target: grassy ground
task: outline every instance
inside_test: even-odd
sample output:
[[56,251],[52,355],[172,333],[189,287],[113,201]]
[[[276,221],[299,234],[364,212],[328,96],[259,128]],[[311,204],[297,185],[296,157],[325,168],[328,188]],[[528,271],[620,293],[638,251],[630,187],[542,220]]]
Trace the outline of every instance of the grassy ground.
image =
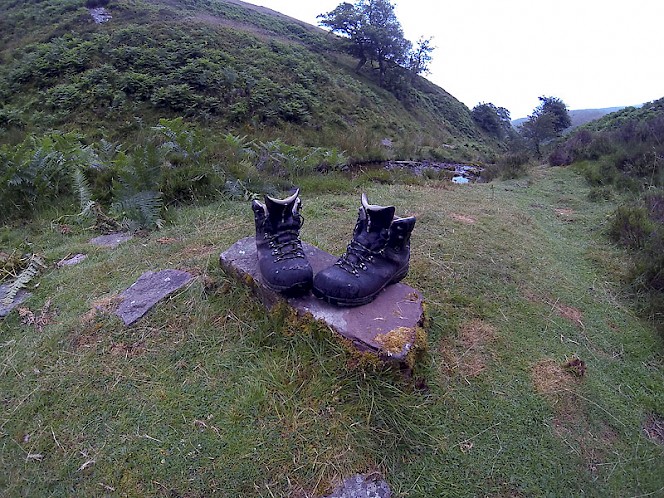
[[[664,447],[646,436],[649,422],[664,415],[663,344],[651,324],[641,321],[619,289],[623,255],[606,242],[601,231],[613,204],[588,202],[584,181],[568,169],[537,170],[529,180],[461,186],[438,182],[416,185],[371,184],[366,190],[372,203],[397,205],[397,214],[417,214],[409,283],[422,290],[428,303],[430,348],[411,380],[395,372],[359,369],[354,357],[322,329],[299,328],[280,316],[268,316],[248,291],[225,276],[218,267],[218,253],[253,230],[251,211],[245,202],[178,210],[165,230],[134,239],[114,250],[94,248],[85,242],[94,235],[76,228],[67,234],[49,220],[0,231],[3,250],[20,247],[43,252],[51,266],[26,304],[37,322],[25,325],[17,312],[0,323],[0,491],[6,496],[315,496],[325,492],[344,475],[375,471],[384,475],[397,496],[654,496],[664,494]],[[128,330],[110,311],[114,297],[146,271],[177,267],[195,272],[198,278]],[[306,221],[301,238],[334,253],[342,252],[354,225],[360,192],[308,196],[306,185],[302,193]],[[90,257],[78,266],[55,270],[53,263],[79,251]]]

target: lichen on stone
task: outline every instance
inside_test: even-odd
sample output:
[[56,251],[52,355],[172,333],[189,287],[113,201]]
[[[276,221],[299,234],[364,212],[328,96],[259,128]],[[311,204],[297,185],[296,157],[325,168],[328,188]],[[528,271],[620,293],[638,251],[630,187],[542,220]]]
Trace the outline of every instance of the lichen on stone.
[[412,346],[414,342],[415,331],[411,328],[405,327],[399,327],[392,330],[385,334],[377,334],[375,340],[388,355],[389,356],[400,353],[408,346]]

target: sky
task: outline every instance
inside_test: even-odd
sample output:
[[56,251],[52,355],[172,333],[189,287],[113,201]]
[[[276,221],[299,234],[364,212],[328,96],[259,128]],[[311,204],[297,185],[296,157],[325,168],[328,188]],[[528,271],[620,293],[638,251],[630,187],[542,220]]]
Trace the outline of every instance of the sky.
[[[513,119],[529,116],[539,103],[538,97],[543,95],[561,98],[571,110],[636,105],[664,97],[664,0],[455,0],[400,0],[392,2],[407,39],[416,42],[421,36],[433,38],[434,51],[428,79],[444,89],[471,108],[484,101],[509,110]],[[333,10],[342,0],[248,0],[252,4],[261,5],[317,26],[316,15]]]

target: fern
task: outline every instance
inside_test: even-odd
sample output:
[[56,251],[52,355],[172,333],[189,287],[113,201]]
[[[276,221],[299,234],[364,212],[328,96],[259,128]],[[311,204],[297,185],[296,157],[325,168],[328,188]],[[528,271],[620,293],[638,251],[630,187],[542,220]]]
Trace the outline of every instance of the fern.
[[92,202],[92,196],[90,184],[80,168],[76,168],[73,173],[73,181],[75,190],[78,195],[81,212],[85,212],[89,209]]
[[33,254],[31,257],[29,265],[19,274],[15,281],[9,284],[7,291],[2,300],[2,304],[5,306],[10,306],[14,301],[20,289],[26,287],[28,283],[34,279],[46,266],[43,260],[40,256]]
[[128,197],[122,198],[113,204],[113,210],[118,214],[124,217],[131,228],[162,228],[164,222],[160,217],[160,215],[163,204],[160,192],[150,191],[141,191]]

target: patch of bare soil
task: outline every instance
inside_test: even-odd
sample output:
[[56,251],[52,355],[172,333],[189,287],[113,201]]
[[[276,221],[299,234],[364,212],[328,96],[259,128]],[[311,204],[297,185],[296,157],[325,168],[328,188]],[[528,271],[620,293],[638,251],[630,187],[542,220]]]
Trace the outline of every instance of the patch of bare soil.
[[130,357],[134,357],[139,356],[145,353],[146,349],[145,344],[141,341],[129,344],[122,342],[112,344],[109,351],[111,355],[115,356]]
[[584,328],[583,319],[583,312],[579,309],[562,303],[558,300],[554,300],[545,296],[539,295],[531,290],[527,289],[523,291],[524,297],[531,302],[536,303],[542,303],[551,307],[551,310],[559,316],[568,320],[581,328]]
[[583,327],[582,317],[583,318],[582,312],[578,309],[561,303],[555,303],[554,308],[557,313],[562,317],[568,320],[581,327]]
[[468,215],[460,214],[456,213],[452,213],[448,216],[454,220],[465,224],[473,224],[477,222],[476,218]]
[[536,391],[541,394],[550,395],[560,394],[572,388],[576,382],[575,378],[564,366],[552,359],[543,359],[531,367],[531,377]]
[[496,338],[497,332],[494,326],[481,320],[476,319],[463,323],[459,328],[459,333],[457,339],[446,339],[441,344],[440,349],[443,359],[443,372],[448,376],[460,375],[465,378],[479,376],[485,369],[491,355],[489,346]]
[[102,329],[104,324],[96,321],[99,316],[109,315],[115,311],[123,300],[122,296],[116,295],[110,295],[98,299],[92,302],[90,310],[80,316],[79,320],[80,324],[80,328],[72,337],[71,342],[73,349],[77,351],[95,348],[103,339]]
[[531,378],[536,391],[544,396],[551,404],[555,414],[550,422],[551,432],[570,448],[570,453],[576,455],[591,474],[597,478],[604,472],[609,472],[610,468],[605,463],[612,453],[614,443],[618,440],[618,436],[614,429],[605,423],[598,427],[592,425],[587,412],[587,405],[582,397],[576,394],[576,389],[586,371],[585,363],[576,357],[565,363],[558,362],[552,359],[546,358],[531,366]]
[[653,413],[648,419],[644,425],[643,431],[649,439],[660,445],[664,445],[664,418]]
[[574,210],[573,210],[569,208],[556,208],[554,211],[557,216],[565,221],[573,221],[575,214]]
[[57,312],[53,309],[51,300],[49,298],[44,304],[41,310],[34,312],[27,307],[19,307],[17,310],[21,319],[21,323],[25,325],[33,326],[37,332],[42,332],[45,327],[53,323]]
[[156,238],[156,242],[163,245],[167,245],[178,242],[178,239],[173,238],[169,237],[162,237],[157,239]]
[[79,352],[87,349],[88,350],[96,348],[97,345],[102,342],[102,332],[103,324],[99,323],[87,323],[82,329],[74,335],[71,341],[72,346],[75,351]]
[[109,314],[114,312],[122,302],[123,298],[119,295],[109,295],[92,302],[92,305],[90,310],[80,317],[80,321],[84,324],[89,324],[100,314]]
[[182,260],[196,258],[210,255],[219,249],[213,245],[199,245],[193,244],[184,248],[177,253],[176,257]]

